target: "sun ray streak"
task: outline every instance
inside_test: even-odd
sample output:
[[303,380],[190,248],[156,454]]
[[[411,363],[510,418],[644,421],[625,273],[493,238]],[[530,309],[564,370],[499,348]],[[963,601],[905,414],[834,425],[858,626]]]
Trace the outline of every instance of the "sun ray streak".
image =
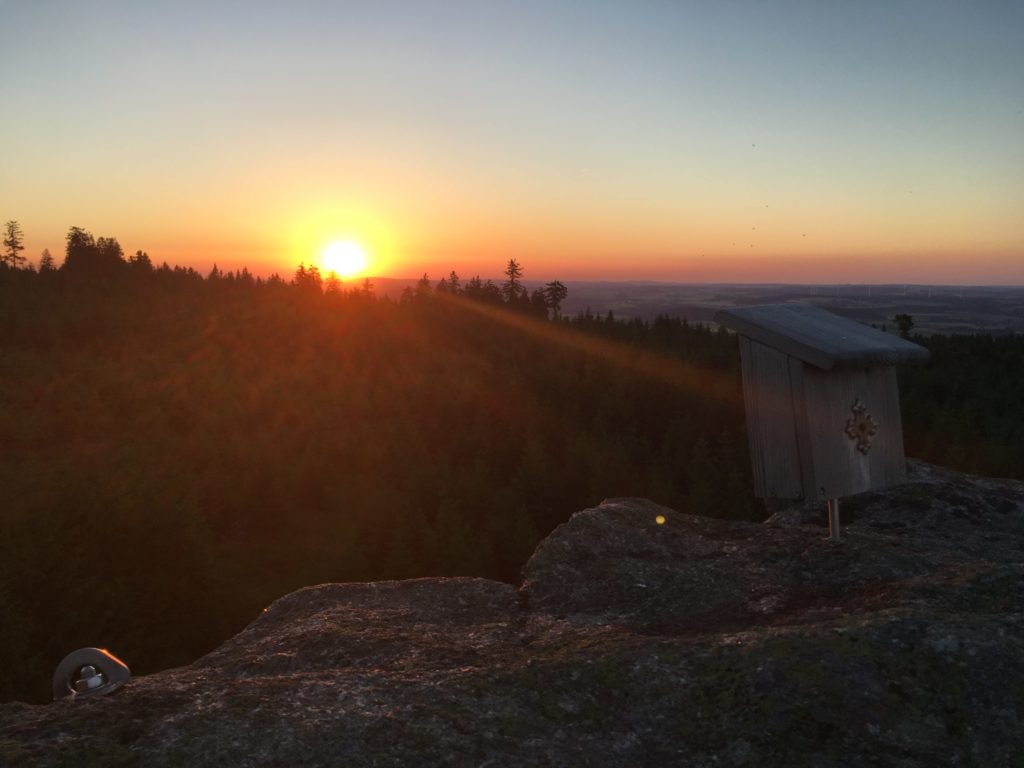
[[631,369],[652,380],[667,384],[684,393],[698,394],[713,401],[735,403],[741,400],[739,376],[696,365],[680,358],[673,358],[638,349],[624,344],[595,337],[563,325],[522,315],[503,308],[457,297],[438,295],[434,299],[459,303],[473,311],[559,346],[582,351],[610,364]]

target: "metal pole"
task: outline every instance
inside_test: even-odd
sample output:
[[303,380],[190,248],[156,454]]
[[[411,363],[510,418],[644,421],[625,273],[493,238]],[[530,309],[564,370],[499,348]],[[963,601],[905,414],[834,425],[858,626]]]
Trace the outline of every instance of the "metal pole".
[[836,541],[840,540],[840,528],[839,505],[839,498],[828,500],[829,526],[829,539]]

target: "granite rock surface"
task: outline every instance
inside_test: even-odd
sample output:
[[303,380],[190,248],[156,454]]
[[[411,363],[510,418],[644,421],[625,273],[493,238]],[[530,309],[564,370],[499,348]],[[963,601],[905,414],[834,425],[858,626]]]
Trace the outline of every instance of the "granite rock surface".
[[192,665],[138,678],[110,697],[40,705],[0,704],[0,766],[718,766],[727,765],[884,766],[1024,765],[1024,483],[982,479],[911,462],[908,485],[852,498],[844,506],[843,540],[828,541],[824,509],[792,507],[760,525],[693,517],[641,499],[613,499],[576,514],[541,543],[525,568],[521,587],[469,578],[323,585],[300,590],[273,603],[244,631]]

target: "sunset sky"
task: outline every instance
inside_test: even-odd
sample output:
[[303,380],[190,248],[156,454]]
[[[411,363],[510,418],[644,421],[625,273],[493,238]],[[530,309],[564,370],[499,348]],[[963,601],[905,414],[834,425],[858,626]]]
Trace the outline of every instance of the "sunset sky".
[[528,279],[633,279],[750,282],[895,282],[1024,284],[1024,2],[652,2],[472,1],[111,2],[0,0],[0,105],[0,221],[19,220],[31,261],[46,247],[61,261],[68,226],[118,238],[127,253],[143,248],[158,263],[289,273],[301,261],[316,263],[334,240],[354,239],[370,251],[369,274],[394,277],[447,274],[499,276],[507,258],[518,257]]

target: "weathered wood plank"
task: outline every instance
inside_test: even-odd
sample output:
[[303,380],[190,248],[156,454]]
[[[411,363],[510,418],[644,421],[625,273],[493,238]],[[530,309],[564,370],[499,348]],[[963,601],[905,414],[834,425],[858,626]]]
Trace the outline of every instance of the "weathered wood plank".
[[807,416],[806,395],[804,384],[804,372],[806,364],[795,358],[789,357],[791,390],[793,404],[796,435],[800,467],[800,479],[802,491],[801,495],[808,500],[817,499],[814,469],[814,447],[811,440],[809,425]]
[[722,310],[715,319],[740,333],[744,396],[756,496],[771,498],[833,499],[895,484],[905,480],[905,464],[894,362],[927,359],[927,349],[805,304],[785,304]]
[[892,365],[897,363],[927,360],[929,353],[925,348],[894,335],[885,333],[858,322],[834,314],[809,304],[789,303],[742,307],[720,310],[714,316],[716,322],[746,337],[824,370],[840,367],[860,367],[868,365]]
[[[892,367],[854,369],[827,373],[808,366],[804,371],[804,390],[807,406],[807,429],[812,449],[814,497],[821,500],[846,496],[869,490],[877,490],[902,482],[905,478],[905,464],[895,371]],[[870,440],[870,448],[866,454],[858,450],[858,441],[845,434],[848,421],[856,416],[852,407],[858,402],[863,403],[868,414],[877,425],[877,432]]]
[[743,385],[755,494],[758,498],[797,498],[802,495],[799,456],[795,426],[794,404],[791,391],[789,359],[784,355],[763,345],[740,337],[740,347]]

